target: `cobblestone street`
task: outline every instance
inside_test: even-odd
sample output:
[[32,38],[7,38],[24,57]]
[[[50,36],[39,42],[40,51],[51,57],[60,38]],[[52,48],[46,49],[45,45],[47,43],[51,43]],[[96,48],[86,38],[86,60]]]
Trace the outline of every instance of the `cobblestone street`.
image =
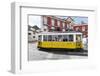
[[[51,52],[47,51],[49,52],[46,51],[38,50],[37,46],[37,42],[33,42],[35,43],[29,43],[29,49],[28,50],[29,54],[28,52],[29,56],[28,54],[29,59],[28,57],[29,61],[36,60],[46,60],[50,59],[48,60],[52,59],[50,60],[61,59],[83,59],[88,57],[87,54],[87,52],[82,52],[82,54],[80,52],[76,52],[76,55],[74,51],[74,53],[69,52],[69,53],[65,51],[66,52],[62,52],[60,55],[59,51],[57,52],[58,51],[54,52]],[[83,53],[85,55],[82,55]],[[60,50],[60,52],[61,52],[61,51]]]

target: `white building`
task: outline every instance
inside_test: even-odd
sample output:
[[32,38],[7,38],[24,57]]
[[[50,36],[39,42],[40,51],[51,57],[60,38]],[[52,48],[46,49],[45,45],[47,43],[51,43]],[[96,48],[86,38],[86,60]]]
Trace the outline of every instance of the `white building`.
[[32,26],[34,27],[31,26],[28,26],[28,41],[30,42],[34,42],[38,40],[38,33],[42,31],[36,26]]
[[28,40],[31,41],[36,41],[37,39],[37,38],[36,34],[33,34],[33,31],[28,31]]

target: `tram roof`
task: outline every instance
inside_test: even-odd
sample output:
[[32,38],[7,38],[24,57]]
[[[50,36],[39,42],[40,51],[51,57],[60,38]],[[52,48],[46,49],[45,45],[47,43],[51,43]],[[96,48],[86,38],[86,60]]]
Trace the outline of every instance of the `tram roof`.
[[56,35],[60,34],[58,35],[67,34],[83,34],[80,32],[72,31],[68,31],[66,32],[42,32],[38,34],[42,35],[40,34],[45,35],[43,34],[49,35],[47,34],[52,35]]

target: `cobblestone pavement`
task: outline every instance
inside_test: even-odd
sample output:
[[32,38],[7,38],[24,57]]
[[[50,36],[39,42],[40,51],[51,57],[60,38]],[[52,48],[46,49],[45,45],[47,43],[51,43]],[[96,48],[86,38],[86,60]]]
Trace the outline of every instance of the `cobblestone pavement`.
[[61,59],[82,59],[87,58],[87,56],[77,55],[75,55],[70,52],[69,53],[65,52],[61,54],[59,53],[50,52],[38,50],[37,47],[37,43],[35,42],[33,43],[29,43],[28,46],[29,44],[28,50],[29,54],[28,52],[29,56],[28,54],[29,59],[28,57],[29,61],[36,60],[47,60],[50,59],[48,60],[52,59],[50,60],[54,59],[52,60]]

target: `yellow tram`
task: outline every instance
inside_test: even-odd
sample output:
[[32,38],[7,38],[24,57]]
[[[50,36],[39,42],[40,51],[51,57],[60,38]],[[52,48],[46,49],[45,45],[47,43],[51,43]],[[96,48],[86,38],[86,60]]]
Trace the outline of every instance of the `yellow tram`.
[[83,48],[82,41],[82,33],[80,32],[66,32],[60,33],[56,32],[58,33],[54,32],[49,32],[47,33],[40,33],[38,36],[38,48],[43,49],[82,49]]

